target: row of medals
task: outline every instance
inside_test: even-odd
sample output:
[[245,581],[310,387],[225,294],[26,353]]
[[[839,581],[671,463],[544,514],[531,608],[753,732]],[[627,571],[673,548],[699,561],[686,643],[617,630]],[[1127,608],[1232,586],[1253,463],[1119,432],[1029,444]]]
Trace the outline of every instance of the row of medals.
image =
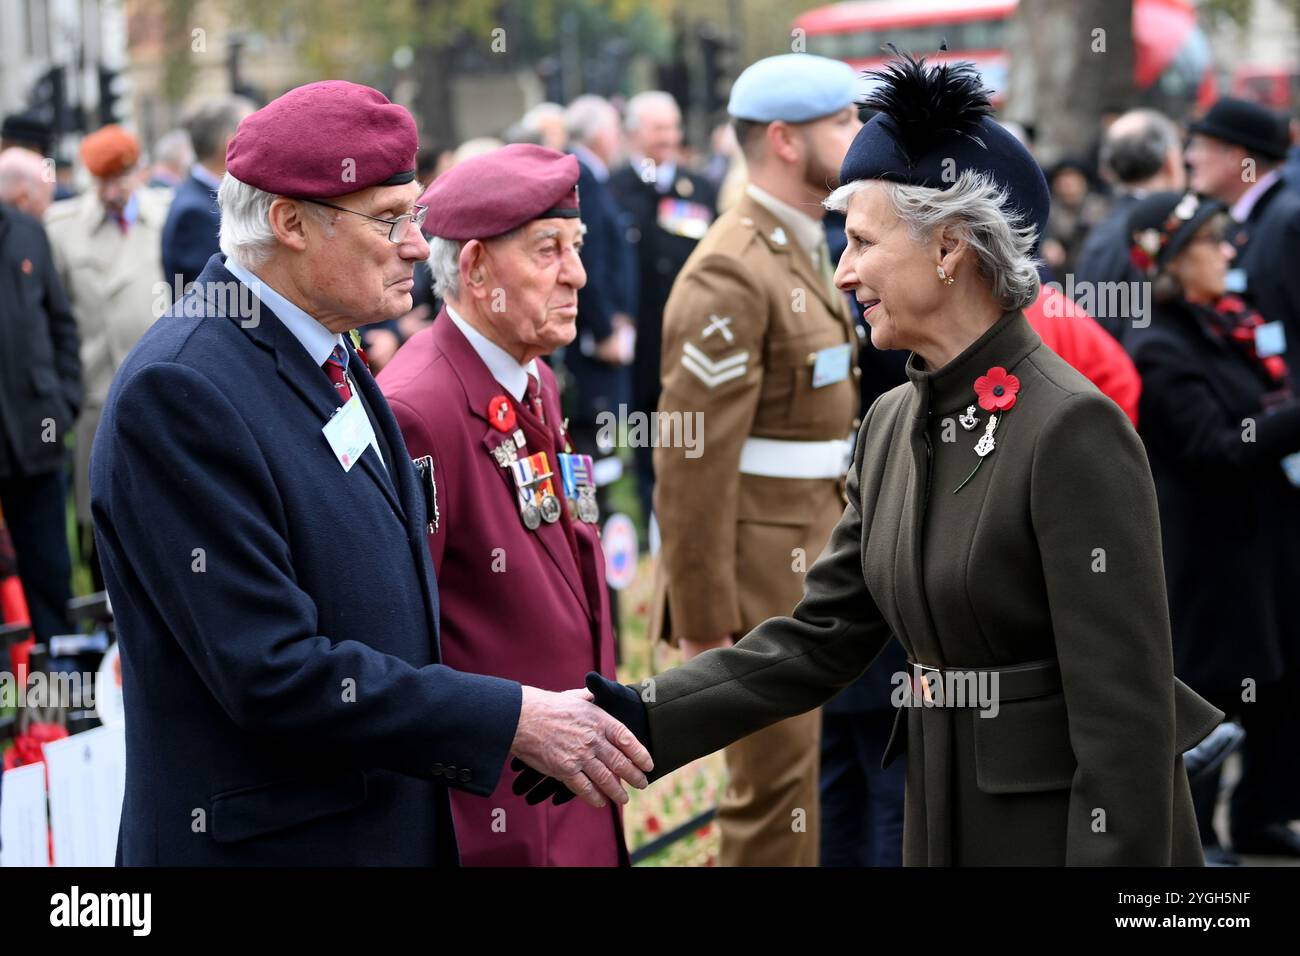
[[[549,471],[536,476],[527,486],[517,488],[521,502],[521,514],[524,525],[530,530],[536,530],[542,522],[555,523],[560,518],[562,507],[558,498],[553,494],[542,491],[539,505],[531,500],[524,501],[522,496],[527,492],[532,499],[534,487],[553,477],[554,473]],[[577,487],[577,499],[569,501],[572,516],[585,523],[594,524],[599,520],[599,511],[595,498],[595,487],[588,485]],[[514,471],[512,467],[521,452],[526,451],[526,439],[521,428],[493,449],[493,454],[499,466]]]

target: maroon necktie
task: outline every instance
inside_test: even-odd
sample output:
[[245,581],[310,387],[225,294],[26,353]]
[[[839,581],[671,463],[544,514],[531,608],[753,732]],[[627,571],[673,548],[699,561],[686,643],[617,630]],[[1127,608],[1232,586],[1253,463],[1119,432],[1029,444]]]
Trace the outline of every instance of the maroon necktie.
[[322,367],[337,391],[341,400],[345,405],[350,399],[352,393],[345,374],[347,353],[342,346],[336,345],[332,354],[325,362]]
[[540,385],[538,379],[530,373],[527,377],[526,399],[529,403],[531,409],[542,424],[545,425],[546,421],[540,391]]

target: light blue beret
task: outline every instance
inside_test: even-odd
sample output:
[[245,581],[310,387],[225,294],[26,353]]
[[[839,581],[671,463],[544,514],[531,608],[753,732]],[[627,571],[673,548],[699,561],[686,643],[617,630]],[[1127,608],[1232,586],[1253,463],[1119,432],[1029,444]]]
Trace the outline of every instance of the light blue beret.
[[784,54],[761,59],[747,67],[735,81],[731,89],[728,112],[732,118],[763,123],[778,121],[793,123],[809,122],[832,114],[853,103],[858,90],[857,76],[852,67],[841,61],[808,54]]

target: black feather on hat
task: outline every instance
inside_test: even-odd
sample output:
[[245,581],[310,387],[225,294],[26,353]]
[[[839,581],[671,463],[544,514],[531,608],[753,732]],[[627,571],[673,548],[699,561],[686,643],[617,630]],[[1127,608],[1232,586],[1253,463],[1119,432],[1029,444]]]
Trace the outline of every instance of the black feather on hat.
[[892,48],[896,58],[884,67],[867,75],[881,82],[863,103],[876,111],[857,134],[841,165],[839,180],[842,185],[869,178],[944,190],[951,188],[965,172],[984,175],[1005,192],[1010,212],[1043,236],[1051,199],[1043,172],[1029,151],[993,118],[990,96],[975,65],[963,61],[933,65]]
[[881,68],[867,73],[867,78],[881,81],[863,102],[863,106],[883,114],[897,143],[913,165],[952,134],[971,136],[984,145],[976,134],[984,117],[992,115],[991,92],[984,88],[981,77],[972,64],[966,62],[946,63],[927,68],[925,59],[902,53],[890,43],[889,48],[898,58]]

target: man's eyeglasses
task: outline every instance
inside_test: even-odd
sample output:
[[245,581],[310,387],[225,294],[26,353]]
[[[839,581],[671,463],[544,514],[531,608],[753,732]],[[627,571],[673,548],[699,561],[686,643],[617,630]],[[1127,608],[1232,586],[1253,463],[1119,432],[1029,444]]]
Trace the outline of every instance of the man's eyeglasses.
[[320,200],[301,197],[301,201],[364,217],[373,221],[384,223],[390,226],[388,238],[391,243],[397,244],[402,242],[408,224],[414,224],[417,229],[424,223],[427,213],[427,207],[422,205],[415,205],[412,212],[393,219],[372,216],[361,212]]

